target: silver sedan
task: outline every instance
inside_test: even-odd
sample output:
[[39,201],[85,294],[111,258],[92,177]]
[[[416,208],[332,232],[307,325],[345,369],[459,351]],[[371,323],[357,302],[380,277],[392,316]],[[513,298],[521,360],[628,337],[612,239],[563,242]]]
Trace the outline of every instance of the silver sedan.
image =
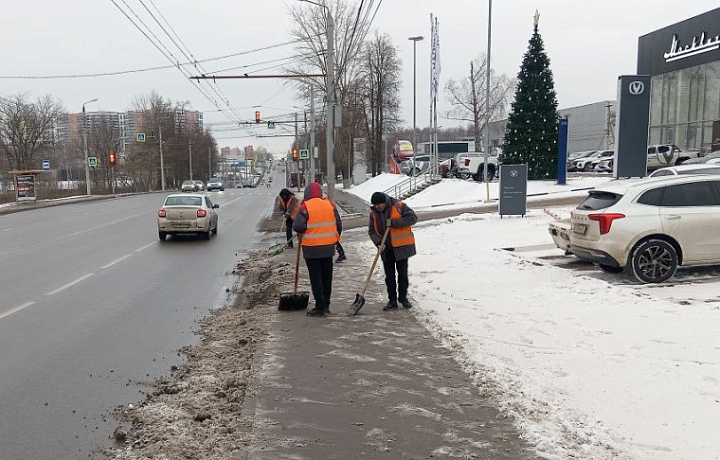
[[158,212],[157,220],[159,239],[165,242],[166,236],[172,234],[193,233],[202,235],[205,239],[210,240],[211,233],[218,234],[218,215],[216,211],[220,206],[212,203],[208,197],[200,194],[174,194],[166,197],[163,206]]

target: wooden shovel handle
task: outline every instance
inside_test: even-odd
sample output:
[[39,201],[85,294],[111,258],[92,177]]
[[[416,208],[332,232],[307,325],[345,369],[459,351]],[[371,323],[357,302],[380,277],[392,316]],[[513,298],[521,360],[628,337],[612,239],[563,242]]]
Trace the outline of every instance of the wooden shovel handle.
[[295,272],[294,281],[294,294],[297,294],[298,283],[299,279],[299,267],[301,250],[302,242],[302,235],[298,233],[298,242],[296,256]]
[[370,280],[376,266],[378,260],[384,247],[385,242],[390,230],[390,227],[386,227],[386,229],[384,233],[379,247],[374,259],[364,286],[362,293],[362,297],[364,297],[369,285]]

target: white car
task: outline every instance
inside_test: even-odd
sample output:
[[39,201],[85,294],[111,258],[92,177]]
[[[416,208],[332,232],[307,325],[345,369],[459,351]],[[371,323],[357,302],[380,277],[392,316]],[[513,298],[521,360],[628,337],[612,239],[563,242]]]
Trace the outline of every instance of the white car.
[[684,164],[676,166],[668,167],[655,170],[647,177],[658,177],[676,175],[686,175],[709,174],[720,174],[720,165],[716,164]]
[[603,151],[597,151],[592,154],[574,161],[574,169],[577,171],[584,171],[589,172],[593,170],[593,161],[597,159],[606,158],[611,157],[615,152],[608,150]]
[[600,156],[591,162],[592,170],[596,172],[612,172],[614,163],[615,155],[614,151],[603,151]]
[[157,214],[157,222],[159,239],[164,242],[167,235],[185,233],[183,234],[193,233],[202,235],[205,239],[210,240],[211,233],[218,234],[218,215],[216,211],[220,205],[213,204],[207,196],[199,194],[174,194],[166,197],[163,205]]
[[588,198],[571,213],[572,233],[570,250],[579,257],[599,264],[602,270],[612,273],[621,273],[626,267],[641,281],[647,283],[661,283],[672,277],[679,266],[708,265],[720,264],[720,234],[712,229],[720,229],[720,177],[713,175],[679,175],[665,177],[617,181],[599,187],[589,192]]

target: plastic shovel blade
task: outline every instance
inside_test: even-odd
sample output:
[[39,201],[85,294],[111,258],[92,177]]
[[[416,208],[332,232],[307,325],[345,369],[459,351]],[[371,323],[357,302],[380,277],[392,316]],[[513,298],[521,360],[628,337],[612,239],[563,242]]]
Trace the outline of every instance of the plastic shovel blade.
[[349,315],[352,316],[356,315],[364,305],[365,303],[365,299],[362,295],[358,293],[354,302],[350,308],[348,312]]

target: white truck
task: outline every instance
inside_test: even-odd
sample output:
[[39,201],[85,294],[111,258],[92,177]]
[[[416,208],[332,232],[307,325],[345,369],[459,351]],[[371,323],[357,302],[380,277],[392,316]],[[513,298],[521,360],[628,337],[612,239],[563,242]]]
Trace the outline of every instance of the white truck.
[[[485,154],[482,152],[467,152],[467,153],[460,154],[464,156],[458,159],[458,172],[463,178],[464,176],[471,177],[477,181],[484,181],[484,164]],[[488,168],[488,176],[490,180],[493,180],[498,170],[498,155],[493,155],[492,153],[487,156]]]

